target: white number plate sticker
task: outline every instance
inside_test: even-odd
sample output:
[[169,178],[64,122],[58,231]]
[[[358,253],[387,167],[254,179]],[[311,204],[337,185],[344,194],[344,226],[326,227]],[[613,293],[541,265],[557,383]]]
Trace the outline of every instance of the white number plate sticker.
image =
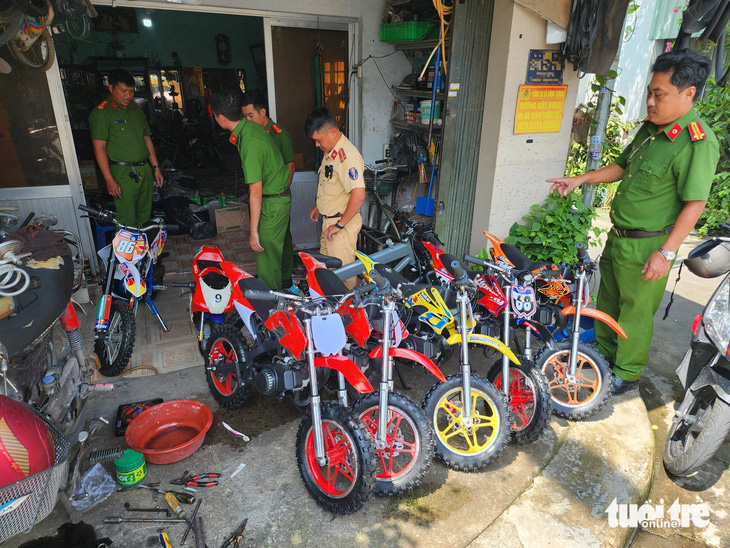
[[530,318],[535,314],[536,308],[535,292],[531,286],[513,286],[511,292],[511,297],[512,309],[518,317],[525,318]]
[[345,345],[347,341],[347,337],[341,317],[337,313],[323,316],[313,316],[311,321],[314,344],[317,351],[326,356],[338,354]]

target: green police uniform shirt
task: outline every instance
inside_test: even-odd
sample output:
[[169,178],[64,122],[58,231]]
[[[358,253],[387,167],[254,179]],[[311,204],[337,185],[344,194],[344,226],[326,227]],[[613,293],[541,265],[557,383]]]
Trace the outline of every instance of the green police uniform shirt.
[[264,128],[274,141],[279,149],[282,155],[285,164],[291,163],[295,162],[292,141],[289,133],[271,120],[270,118]]
[[106,152],[110,161],[137,162],[146,160],[150,154],[143,137],[152,135],[143,110],[135,103],[131,101],[126,109],[113,101],[110,95],[92,111],[89,118],[91,139],[95,140],[106,141]]
[[686,201],[706,201],[714,177],[719,155],[719,146],[716,138],[706,123],[701,120],[693,108],[676,122],[658,132],[655,124],[647,121],[642,126],[631,143],[617,159],[616,163],[624,169],[624,174],[613,201],[610,216],[613,224],[619,228],[652,231],[664,230],[674,224]]
[[289,172],[283,160],[281,153],[268,133],[259,125],[244,119],[238,122],[231,135],[230,142],[236,146],[239,152],[246,182],[247,184],[262,182],[262,191],[264,195],[278,194],[288,189]]

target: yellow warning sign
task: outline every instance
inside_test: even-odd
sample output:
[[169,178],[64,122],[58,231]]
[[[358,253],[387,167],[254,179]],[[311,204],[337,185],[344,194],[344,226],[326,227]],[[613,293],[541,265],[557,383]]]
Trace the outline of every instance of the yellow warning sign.
[[560,132],[561,122],[563,116],[564,104],[568,86],[564,85],[520,85],[515,117],[514,134],[541,133],[555,133]]

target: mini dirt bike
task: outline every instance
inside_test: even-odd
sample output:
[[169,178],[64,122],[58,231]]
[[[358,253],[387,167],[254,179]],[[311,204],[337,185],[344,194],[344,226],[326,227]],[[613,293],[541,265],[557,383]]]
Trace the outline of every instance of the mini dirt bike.
[[612,393],[612,373],[606,359],[593,347],[580,340],[580,320],[584,316],[603,322],[624,339],[628,337],[618,323],[606,313],[587,306],[590,301],[588,283],[597,266],[596,262],[589,257],[584,245],[580,241],[577,245],[577,264],[570,266],[532,261],[515,247],[505,243],[489,233],[484,231],[492,246],[490,253],[496,263],[514,267],[521,271],[532,272],[536,277],[537,319],[555,333],[563,329],[570,319],[572,326],[569,339],[557,342],[557,348],[544,347],[536,357],[536,365],[547,377],[551,393],[554,414],[572,420],[580,420],[590,417],[604,407]]
[[[377,294],[373,293],[365,299],[365,306],[373,305],[377,309],[375,322],[379,328],[379,333],[374,337],[354,335],[357,346],[370,349],[369,356],[372,362],[381,361],[379,390],[362,396],[353,403],[352,409],[364,424],[374,440],[377,466],[375,492],[384,495],[394,495],[402,493],[418,485],[428,470],[433,454],[433,437],[426,417],[418,405],[409,398],[393,390],[393,364],[395,358],[419,363],[443,382],[445,378],[436,365],[423,354],[397,346],[401,339],[402,325],[396,313],[395,302],[398,297],[388,282],[373,270],[371,276],[378,286]],[[323,298],[346,293],[347,288],[338,277],[310,254],[299,253],[307,270],[307,278],[310,294]],[[350,327],[353,323],[345,315],[347,309],[340,308],[340,313]],[[382,422],[379,417],[388,417]],[[344,392],[340,398],[347,398]],[[363,309],[355,308],[362,313]]]
[[[404,305],[416,312],[408,323],[409,332],[418,324],[440,336],[446,332],[445,347],[459,346],[461,373],[446,377],[445,382],[436,384],[429,390],[422,404],[435,435],[437,457],[446,465],[456,470],[473,471],[482,468],[499,457],[506,447],[510,432],[510,416],[505,396],[488,380],[473,374],[469,356],[469,346],[475,344],[488,346],[507,356],[514,364],[520,364],[514,353],[499,340],[474,332],[475,321],[470,302],[477,286],[467,275],[456,259],[450,266],[455,276],[450,288],[456,292],[457,318],[444,302],[445,288],[420,284],[410,284],[393,269],[372,263],[366,264],[366,272],[376,271],[405,295]],[[435,350],[427,344],[422,345],[425,350]]]
[[[520,365],[512,364],[504,353],[501,362],[495,362],[487,374],[487,379],[504,392],[508,399],[511,416],[511,427],[510,442],[520,444],[528,443],[537,440],[547,426],[551,410],[551,400],[546,378],[534,365],[531,349],[532,329],[539,333],[541,329],[555,347],[551,334],[544,327],[529,322],[535,312],[534,291],[531,286],[517,285],[514,268],[501,268],[497,265],[492,265],[501,278],[501,284],[495,275],[489,276],[471,271],[466,274],[475,281],[476,289],[471,306],[476,305],[487,313],[474,315],[476,333],[502,339],[506,347],[514,347],[519,354]],[[422,241],[421,245],[430,257],[432,270],[428,277],[446,289],[445,302],[450,302],[454,299],[450,287],[455,279],[451,265],[456,259],[429,241]],[[526,332],[524,352],[520,346],[515,331],[518,327]],[[499,355],[498,351],[486,346],[482,349],[487,358]],[[465,259],[485,267],[483,261],[467,255]],[[503,383],[504,378],[508,379],[508,383]]]
[[94,209],[80,204],[77,208],[100,221],[114,223],[118,229],[111,244],[97,251],[106,268],[105,277],[103,281],[103,293],[99,302],[95,327],[95,350],[100,362],[100,373],[106,376],[118,376],[127,366],[133,352],[136,332],[135,320],[138,303],[144,302],[162,326],[164,333],[169,331],[153,300],[153,291],[163,290],[164,270],[160,256],[168,233],[161,219],[150,220],[142,227],[125,226],[116,221],[114,212]]
[[[726,276],[706,305],[702,314],[697,316],[693,322],[690,346],[677,370],[677,375],[686,391],[683,401],[676,411],[665,443],[663,460],[667,471],[676,476],[688,476],[698,470],[710,460],[720,448],[730,431],[730,356],[728,352],[730,337],[730,309],[728,297],[730,290],[730,237],[720,236],[703,243],[690,252],[685,264],[694,274],[704,278]],[[722,225],[725,231],[730,233],[730,226]]]
[[239,278],[246,273],[234,264],[225,260],[218,247],[211,245],[203,245],[193,259],[192,271],[195,282],[173,283],[172,287],[180,287],[189,289],[191,295],[189,308],[193,325],[197,328],[199,350],[202,356],[206,357],[205,351],[211,331],[213,325],[224,323],[228,315],[235,310],[233,295],[233,281]]
[[[234,367],[243,383],[250,384],[254,375],[256,388],[265,393],[279,394],[292,390],[309,393],[309,411],[304,415],[296,436],[296,450],[299,470],[306,487],[317,503],[332,514],[347,514],[359,510],[371,495],[375,481],[375,462],[371,440],[364,426],[342,400],[347,390],[338,390],[339,402],[320,401],[318,371],[333,369],[338,372],[341,387],[347,381],[360,393],[372,392],[372,386],[355,363],[340,353],[348,340],[342,316],[336,311],[348,301],[375,287],[371,286],[345,294],[336,304],[322,298],[314,300],[283,293],[244,288],[242,297],[261,313],[273,304],[277,310],[265,315],[266,338],[271,338],[279,348],[273,360],[266,355],[254,360],[251,352],[215,358],[220,344],[231,344],[218,338],[218,326],[214,327],[209,341],[210,367]],[[266,286],[256,278],[244,278],[251,285]]]

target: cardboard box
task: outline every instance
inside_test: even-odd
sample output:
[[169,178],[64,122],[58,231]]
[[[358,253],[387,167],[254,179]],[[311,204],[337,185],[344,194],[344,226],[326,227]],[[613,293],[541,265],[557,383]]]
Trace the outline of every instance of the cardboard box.
[[212,221],[213,219],[218,233],[226,232],[236,230],[244,230],[248,229],[249,220],[248,205],[237,205],[233,206],[214,209],[214,216],[210,216]]

